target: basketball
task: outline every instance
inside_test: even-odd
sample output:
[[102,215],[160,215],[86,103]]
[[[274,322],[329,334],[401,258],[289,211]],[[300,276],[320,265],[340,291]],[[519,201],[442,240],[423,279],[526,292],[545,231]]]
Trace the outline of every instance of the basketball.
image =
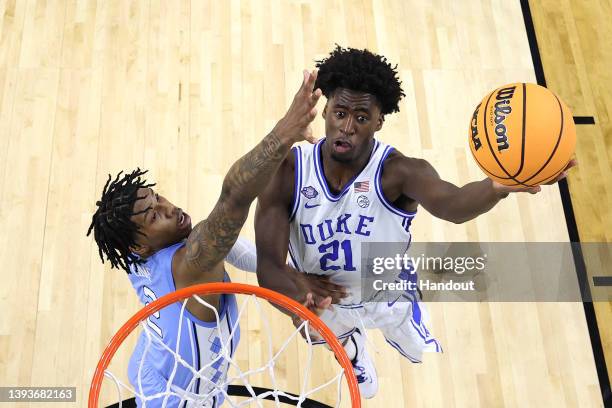
[[502,184],[512,186],[534,186],[551,181],[564,170],[575,151],[576,135],[575,126],[571,111],[553,92],[539,85],[528,83],[514,83],[499,87],[486,95],[476,107],[470,121],[469,138],[470,149],[478,165],[489,178]]

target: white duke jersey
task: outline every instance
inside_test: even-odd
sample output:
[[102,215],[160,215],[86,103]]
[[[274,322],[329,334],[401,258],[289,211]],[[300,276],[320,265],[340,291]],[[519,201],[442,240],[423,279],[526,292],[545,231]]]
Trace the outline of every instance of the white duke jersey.
[[369,299],[361,299],[361,242],[381,242],[406,243],[406,250],[411,242],[410,226],[415,214],[396,207],[385,198],[381,184],[381,176],[385,160],[394,148],[376,140],[369,161],[363,170],[343,188],[339,194],[333,194],[328,187],[323,171],[321,149],[325,139],[314,145],[298,146],[294,147],[295,165],[295,178],[290,220],[290,233],[289,254],[297,269],[303,272],[330,276],[332,281],[347,288],[351,295],[341,301],[342,305],[357,305]]

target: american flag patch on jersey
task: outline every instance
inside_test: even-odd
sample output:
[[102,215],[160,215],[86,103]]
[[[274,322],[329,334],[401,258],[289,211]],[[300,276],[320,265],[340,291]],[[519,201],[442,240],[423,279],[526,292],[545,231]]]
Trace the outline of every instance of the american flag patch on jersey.
[[367,181],[363,181],[355,182],[354,185],[354,191],[357,192],[369,192],[369,180]]

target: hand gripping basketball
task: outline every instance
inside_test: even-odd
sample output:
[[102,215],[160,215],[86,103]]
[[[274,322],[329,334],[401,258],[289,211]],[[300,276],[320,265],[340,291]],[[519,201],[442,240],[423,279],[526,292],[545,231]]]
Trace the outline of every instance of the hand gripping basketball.
[[494,187],[501,185],[515,187],[510,189],[499,189],[504,192],[514,192],[523,191],[533,193],[540,191],[539,185],[552,184],[563,178],[563,173],[576,164],[571,159],[575,152],[576,132],[571,110],[560,98],[547,88],[535,84],[525,83],[512,83],[497,88],[485,96],[475,109],[469,125],[468,138],[471,151],[476,162],[486,175],[495,182]]
[[[501,184],[493,180],[493,189],[500,194],[504,194],[516,192],[527,192],[531,194],[536,194],[541,191],[541,185],[531,187],[519,186],[509,186]],[[554,184],[567,177],[568,170],[573,167],[577,166],[577,161],[573,158],[567,165],[561,173],[554,179],[548,182],[544,183],[544,185],[550,185]]]

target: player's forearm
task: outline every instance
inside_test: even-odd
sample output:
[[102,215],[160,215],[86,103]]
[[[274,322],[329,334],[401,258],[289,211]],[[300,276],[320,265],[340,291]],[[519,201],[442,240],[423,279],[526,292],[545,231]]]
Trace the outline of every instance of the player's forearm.
[[484,180],[467,184],[457,190],[448,201],[447,213],[445,218],[455,223],[462,223],[471,220],[493,208],[500,200],[509,194],[501,194],[494,189],[492,181],[488,178]]
[[[282,294],[294,300],[301,302],[296,279],[296,272],[286,265],[281,268],[267,265],[262,265],[262,267],[258,266],[257,272],[258,282],[260,286]],[[271,303],[273,306],[286,315],[293,316],[293,314],[288,310],[273,303]]]
[[280,266],[274,266],[270,264],[265,264],[259,263],[257,270],[257,274],[259,285],[268,289],[271,289],[295,300],[299,300],[300,294],[298,293],[298,289],[296,281],[296,272],[290,267],[286,265]]
[[284,132],[275,129],[265,137],[259,144],[236,162],[230,169],[224,180],[222,188],[222,196],[234,205],[240,207],[249,206],[252,202],[262,191],[289,151],[295,139],[291,136]]

